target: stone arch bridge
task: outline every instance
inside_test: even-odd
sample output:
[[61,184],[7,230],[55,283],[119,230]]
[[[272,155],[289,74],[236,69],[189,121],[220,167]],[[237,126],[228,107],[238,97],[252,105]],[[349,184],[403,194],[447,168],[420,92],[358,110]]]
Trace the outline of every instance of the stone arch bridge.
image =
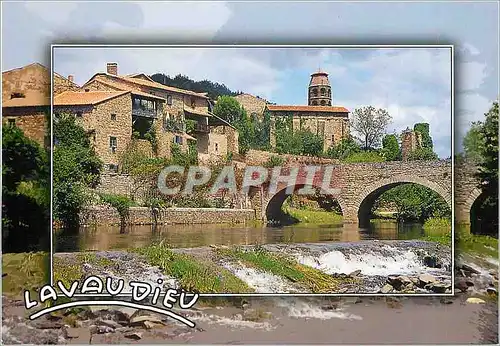
[[286,189],[290,187],[296,192],[304,186],[313,186],[321,189],[327,167],[331,167],[330,187],[338,189],[338,193],[332,195],[338,202],[342,210],[344,223],[357,223],[364,225],[368,221],[372,205],[381,194],[389,189],[402,184],[413,183],[427,187],[439,194],[451,208],[454,200],[455,208],[455,220],[461,223],[470,223],[470,212],[474,203],[481,194],[478,183],[474,175],[477,168],[466,162],[455,164],[454,171],[455,185],[454,198],[452,198],[452,160],[438,160],[436,161],[402,161],[375,163],[333,164],[329,166],[323,165],[316,174],[313,180],[307,178],[306,164],[287,164],[282,171],[282,175],[287,175],[293,167],[298,169],[296,182],[292,186],[287,182],[279,182],[275,192],[269,192],[269,181],[250,192],[251,203],[258,216],[264,221],[278,218],[282,215],[281,208],[283,203],[289,194]]

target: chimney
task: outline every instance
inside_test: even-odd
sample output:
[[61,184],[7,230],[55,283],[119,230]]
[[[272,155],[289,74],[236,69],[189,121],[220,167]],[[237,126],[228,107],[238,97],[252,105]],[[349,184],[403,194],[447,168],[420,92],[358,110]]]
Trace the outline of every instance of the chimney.
[[68,78],[67,78],[70,82],[74,82],[74,76],[72,75],[68,75]]
[[117,76],[118,74],[118,64],[116,63],[107,63],[107,73],[113,75]]

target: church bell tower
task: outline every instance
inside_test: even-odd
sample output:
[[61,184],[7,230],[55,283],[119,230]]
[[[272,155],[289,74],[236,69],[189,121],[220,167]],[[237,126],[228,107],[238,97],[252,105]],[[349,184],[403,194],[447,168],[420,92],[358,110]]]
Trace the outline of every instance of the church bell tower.
[[309,106],[332,106],[332,101],[331,86],[326,72],[318,71],[318,72],[311,74],[311,79],[309,84],[308,103]]

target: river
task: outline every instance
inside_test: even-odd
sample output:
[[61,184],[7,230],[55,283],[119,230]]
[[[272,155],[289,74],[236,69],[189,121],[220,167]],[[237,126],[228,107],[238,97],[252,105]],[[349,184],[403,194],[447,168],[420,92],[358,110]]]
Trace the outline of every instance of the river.
[[[353,242],[363,240],[402,240],[417,239],[426,234],[421,224],[398,224],[391,222],[371,223],[370,228],[360,228],[355,225],[343,225],[342,223],[326,225],[308,224],[280,227],[262,227],[235,225],[215,225],[211,224],[193,225],[130,226],[124,230],[117,226],[102,226],[81,228],[78,232],[56,232],[55,241],[55,252],[93,251],[122,250],[149,245],[155,241],[164,240],[173,248],[192,248],[211,245],[238,245],[292,243]],[[432,232],[446,232],[448,229],[439,229]]]

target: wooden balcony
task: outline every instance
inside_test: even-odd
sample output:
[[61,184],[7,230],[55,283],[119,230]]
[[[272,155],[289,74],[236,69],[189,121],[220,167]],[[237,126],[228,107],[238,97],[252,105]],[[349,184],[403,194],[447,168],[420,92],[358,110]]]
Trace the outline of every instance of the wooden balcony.
[[155,110],[151,109],[146,109],[135,107],[133,107],[132,110],[132,114],[133,116],[137,116],[151,118],[157,118],[157,113]]

